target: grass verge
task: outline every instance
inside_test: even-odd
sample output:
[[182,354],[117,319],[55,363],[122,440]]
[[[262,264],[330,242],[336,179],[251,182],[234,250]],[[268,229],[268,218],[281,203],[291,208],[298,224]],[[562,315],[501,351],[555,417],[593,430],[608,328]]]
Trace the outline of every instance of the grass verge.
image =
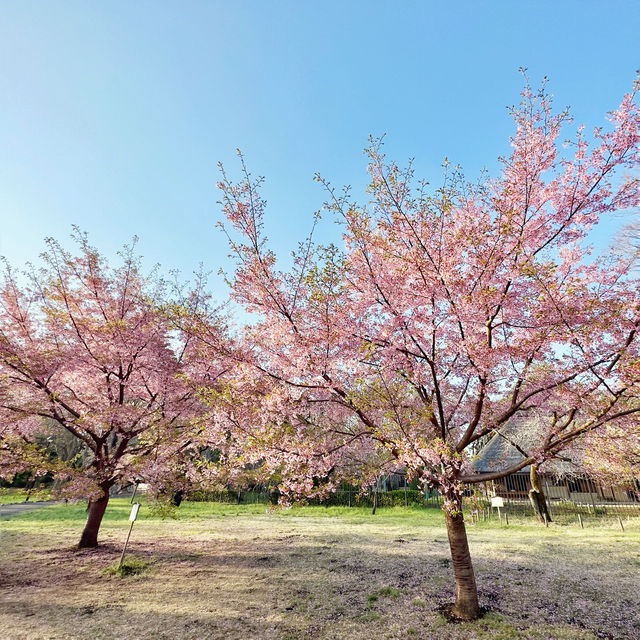
[[217,639],[272,638],[280,640],[391,640],[411,638],[453,640],[473,638],[594,640],[608,638],[627,640],[640,638],[640,595],[636,586],[640,561],[640,521],[628,520],[624,532],[607,521],[587,527],[555,524],[547,528],[532,521],[513,521],[508,527],[492,521],[467,527],[482,605],[491,612],[475,623],[449,624],[437,610],[453,600],[453,585],[446,532],[441,511],[417,508],[386,508],[372,516],[370,510],[344,507],[306,507],[268,513],[265,505],[182,504],[177,521],[157,518],[144,503],[132,532],[130,547],[136,566],[125,580],[108,568],[117,564],[129,526],[129,499],[112,499],[105,515],[98,550],[75,549],[86,515],[85,504],[60,504],[0,521],[0,584],[0,627],[5,638],[141,639]]

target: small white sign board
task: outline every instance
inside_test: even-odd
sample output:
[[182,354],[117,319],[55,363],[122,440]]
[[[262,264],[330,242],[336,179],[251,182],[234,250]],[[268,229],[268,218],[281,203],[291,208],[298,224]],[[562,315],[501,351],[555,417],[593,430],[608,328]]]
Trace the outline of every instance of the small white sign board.
[[129,521],[134,522],[137,518],[140,506],[140,503],[135,503],[132,505],[132,509],[130,514]]
[[501,508],[499,507],[504,507],[504,501],[502,497],[495,497],[491,498],[491,506]]

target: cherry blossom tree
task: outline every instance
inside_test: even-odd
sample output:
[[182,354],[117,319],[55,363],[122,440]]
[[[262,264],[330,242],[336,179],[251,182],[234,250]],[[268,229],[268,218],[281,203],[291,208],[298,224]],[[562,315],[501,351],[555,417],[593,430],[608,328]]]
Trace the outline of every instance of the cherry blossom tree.
[[[86,236],[76,230],[74,237],[80,251],[75,256],[51,239],[42,257],[44,266],[21,276],[5,265],[3,286],[0,295],[0,466],[5,476],[20,469],[45,470],[50,468],[33,443],[45,420],[54,422],[82,442],[89,453],[80,468],[57,466],[53,471],[67,480],[65,495],[89,498],[88,516],[79,547],[96,547],[101,523],[113,484],[142,479],[157,486],[176,468],[177,461],[195,440],[204,411],[195,388],[184,383],[189,369],[190,339],[174,331],[167,317],[155,305],[161,293],[157,278],[144,276],[132,245],[121,252],[121,264],[113,269],[88,242]],[[210,362],[204,374],[200,366],[200,376],[215,375],[216,362]]]
[[579,445],[579,451],[582,463],[591,476],[610,486],[626,487],[633,492],[640,498],[640,421],[635,416],[631,416],[627,423],[614,423],[601,430],[594,432]]
[[[570,123],[568,112],[555,113],[544,87],[537,93],[526,84],[520,104],[512,109],[515,126],[510,157],[504,158],[500,175],[471,185],[448,163],[440,189],[416,180],[411,166],[403,170],[385,158],[378,140],[368,148],[370,183],[367,203],[356,203],[348,189],[338,191],[319,177],[330,195],[326,206],[343,225],[343,248],[316,246],[310,238],[295,252],[291,269],[281,271],[263,233],[265,204],[259,186],[243,165],[243,177],[235,183],[223,172],[221,186],[231,248],[238,264],[232,281],[233,298],[257,319],[245,328],[234,384],[227,386],[229,428],[270,465],[283,467],[283,493],[308,496],[332,485],[346,461],[374,449],[380,465],[403,466],[413,477],[438,488],[442,495],[456,586],[453,614],[467,620],[479,616],[478,594],[461,510],[464,485],[498,479],[532,464],[542,465],[581,438],[609,426],[623,425],[638,413],[640,292],[623,256],[592,256],[588,235],[605,216],[639,206],[639,112],[636,85],[609,118],[609,124],[587,136],[582,126],[563,149],[559,135]],[[511,420],[536,413],[540,427],[521,462],[482,475],[472,472],[467,453],[473,443],[492,433],[506,434]]]

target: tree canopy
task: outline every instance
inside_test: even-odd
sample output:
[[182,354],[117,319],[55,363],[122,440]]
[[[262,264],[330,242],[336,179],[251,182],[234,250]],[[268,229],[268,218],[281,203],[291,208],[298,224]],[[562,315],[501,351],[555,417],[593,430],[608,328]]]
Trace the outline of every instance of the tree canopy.
[[[377,451],[379,465],[399,465],[444,494],[458,593],[455,613],[465,618],[478,616],[477,596],[461,515],[463,485],[503,477],[533,463],[541,464],[581,438],[608,425],[628,425],[638,414],[640,293],[627,256],[619,254],[594,257],[588,244],[589,233],[603,217],[639,206],[640,198],[638,177],[640,117],[636,84],[617,110],[609,114],[609,125],[587,136],[582,126],[563,149],[560,134],[570,122],[569,112],[555,113],[546,90],[524,89],[521,102],[512,112],[516,129],[500,175],[472,185],[447,163],[443,183],[437,190],[416,179],[411,165],[404,169],[386,159],[378,140],[368,148],[370,182],[367,202],[358,203],[347,188],[341,192],[319,177],[330,195],[326,206],[343,226],[343,247],[315,245],[311,238],[295,253],[292,270],[281,271],[262,231],[266,204],[243,162],[243,177],[236,183],[223,174],[224,211],[232,227],[229,240],[237,263],[231,295],[261,320],[246,329],[232,412],[239,436],[289,471],[282,486],[293,495],[313,495],[322,479],[328,485],[340,478],[340,470],[368,450]],[[488,434],[503,433],[506,425],[520,415],[535,416],[538,429],[522,461],[481,476],[470,469],[467,449]],[[244,394],[247,412],[237,418]]]

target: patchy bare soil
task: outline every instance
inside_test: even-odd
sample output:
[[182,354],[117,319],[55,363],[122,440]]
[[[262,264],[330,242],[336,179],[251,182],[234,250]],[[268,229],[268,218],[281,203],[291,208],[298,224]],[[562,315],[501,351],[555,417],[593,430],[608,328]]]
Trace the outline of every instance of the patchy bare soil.
[[453,585],[446,534],[440,513],[384,509],[373,517],[363,512],[326,516],[321,508],[285,514],[252,513],[231,506],[226,514],[218,505],[210,515],[202,505],[177,522],[145,518],[135,524],[130,549],[132,554],[152,562],[141,574],[122,578],[106,574],[105,569],[118,560],[128,523],[122,518],[105,522],[100,549],[79,552],[73,548],[82,525],[78,520],[30,520],[31,513],[0,522],[0,637],[4,639],[222,639],[335,640],[410,639],[596,639],[631,640],[640,638],[640,521],[626,521],[626,532],[615,529],[613,523],[583,529],[566,526],[541,527],[519,523],[506,527],[484,523],[468,528],[482,603],[492,612],[474,624],[449,624],[436,609],[452,600]]

